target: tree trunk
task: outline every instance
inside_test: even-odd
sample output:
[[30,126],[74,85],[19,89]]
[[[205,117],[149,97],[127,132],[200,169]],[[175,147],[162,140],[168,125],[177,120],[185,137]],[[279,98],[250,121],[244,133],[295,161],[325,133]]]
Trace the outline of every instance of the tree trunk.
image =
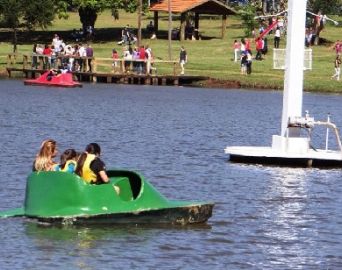
[[142,0],[139,0],[138,5],[138,34],[137,39],[138,37],[137,43],[138,47],[140,47],[142,38],[142,29],[141,25],[142,17]]
[[86,7],[82,8],[82,7],[78,9],[80,20],[82,24],[82,28],[84,33],[86,33],[86,30],[88,26],[91,26],[93,29],[97,18],[97,10],[93,9],[89,7]]
[[17,51],[17,28],[13,28],[13,53],[16,53]]
[[263,14],[267,14],[267,10],[268,12],[267,7],[267,0],[263,0],[262,3],[262,8]]

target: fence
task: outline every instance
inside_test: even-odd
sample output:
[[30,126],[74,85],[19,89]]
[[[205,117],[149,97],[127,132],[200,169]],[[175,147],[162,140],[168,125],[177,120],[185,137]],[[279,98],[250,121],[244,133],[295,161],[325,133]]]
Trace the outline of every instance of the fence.
[[7,68],[17,68],[28,69],[47,70],[52,68],[57,69],[64,67],[66,65],[73,71],[79,72],[104,73],[131,74],[129,73],[147,75],[155,73],[166,75],[169,74],[176,76],[179,71],[179,66],[178,61],[174,60],[169,61],[167,60],[144,60],[122,59],[103,58],[68,56],[62,56],[52,57],[44,55],[32,54],[15,54],[11,53],[7,55]]

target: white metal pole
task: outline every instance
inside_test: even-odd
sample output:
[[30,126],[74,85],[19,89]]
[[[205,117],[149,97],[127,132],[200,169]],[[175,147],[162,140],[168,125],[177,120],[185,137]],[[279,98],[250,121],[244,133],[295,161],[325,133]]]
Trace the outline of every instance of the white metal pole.
[[[326,145],[325,150],[328,151],[328,147],[329,133],[329,126],[327,126],[326,133]],[[327,121],[327,123],[330,123],[330,114],[328,114]]]
[[[289,118],[293,116],[302,116],[303,82],[304,54],[305,25],[306,17],[306,6],[307,0],[288,0],[288,25],[286,50],[285,73],[285,78],[283,100],[282,122],[281,129],[281,136],[285,136],[287,129]],[[289,128],[289,137],[298,137],[300,132],[299,128]]]

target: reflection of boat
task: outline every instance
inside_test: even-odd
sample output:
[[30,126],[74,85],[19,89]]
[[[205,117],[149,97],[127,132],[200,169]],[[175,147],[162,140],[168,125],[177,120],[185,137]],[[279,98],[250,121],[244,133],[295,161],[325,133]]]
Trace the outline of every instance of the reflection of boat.
[[24,81],[25,86],[26,85],[40,85],[45,86],[64,87],[68,87],[66,88],[73,87],[82,87],[82,84],[79,83],[74,81],[72,77],[72,73],[64,73],[49,77],[49,71],[43,73],[39,78],[35,79],[28,79]]
[[[111,170],[107,171],[110,178],[110,184],[94,185],[88,184],[77,175],[63,172],[45,172],[33,173],[28,177],[24,207],[0,212],[0,217],[6,217],[23,216],[35,219],[42,222],[71,224],[126,223],[142,224],[146,223],[189,224],[206,222],[211,217],[214,204],[206,202],[185,202],[168,200],[162,195],[147,181],[140,175],[132,171]],[[118,186],[121,192],[118,196],[113,186]]]

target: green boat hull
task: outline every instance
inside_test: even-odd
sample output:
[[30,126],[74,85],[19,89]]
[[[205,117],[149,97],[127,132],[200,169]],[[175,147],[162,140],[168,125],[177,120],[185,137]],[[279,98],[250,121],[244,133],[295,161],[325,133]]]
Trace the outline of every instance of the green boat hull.
[[[87,184],[83,179],[76,175],[63,172],[45,172],[33,173],[28,177],[24,207],[6,211],[0,212],[0,217],[24,216],[30,218],[36,219],[41,222],[71,224],[113,223],[126,224],[130,223],[139,224],[156,223],[183,224],[181,225],[206,222],[212,215],[213,203],[203,202],[189,202],[168,200],[153,187],[144,177],[133,171],[115,170],[109,170],[108,174],[110,181],[108,184],[96,185]],[[120,194],[118,195],[115,190],[115,186],[120,187]]]

